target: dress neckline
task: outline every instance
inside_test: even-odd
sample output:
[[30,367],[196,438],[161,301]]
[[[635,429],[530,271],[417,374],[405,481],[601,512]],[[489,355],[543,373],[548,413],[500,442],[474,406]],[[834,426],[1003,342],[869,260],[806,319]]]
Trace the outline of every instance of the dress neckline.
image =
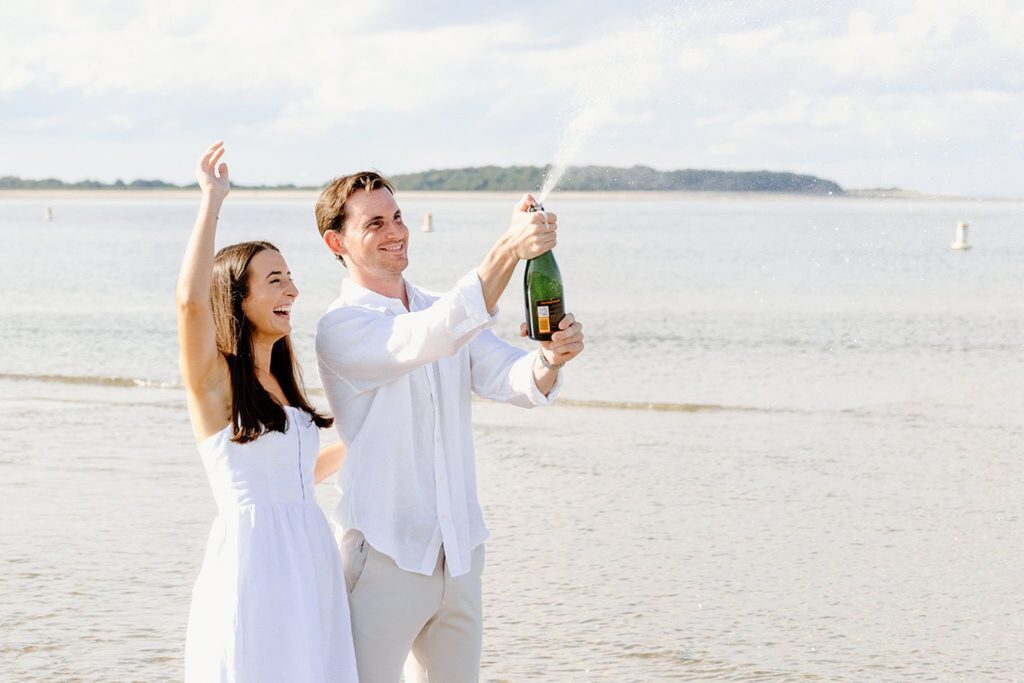
[[[206,445],[232,427],[232,423],[230,422],[224,426],[224,427],[205,438],[197,444],[197,448],[201,450]],[[282,408],[297,410],[303,410],[296,406],[288,405],[281,405]]]

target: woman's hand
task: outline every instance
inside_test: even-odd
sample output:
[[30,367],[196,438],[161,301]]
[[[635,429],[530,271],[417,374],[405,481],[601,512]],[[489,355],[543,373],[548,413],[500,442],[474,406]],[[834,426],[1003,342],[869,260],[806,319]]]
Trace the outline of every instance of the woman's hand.
[[228,173],[228,167],[226,163],[218,163],[224,154],[225,150],[223,141],[218,141],[209,147],[200,159],[195,172],[196,178],[204,197],[219,202],[226,197],[230,190],[230,183]]

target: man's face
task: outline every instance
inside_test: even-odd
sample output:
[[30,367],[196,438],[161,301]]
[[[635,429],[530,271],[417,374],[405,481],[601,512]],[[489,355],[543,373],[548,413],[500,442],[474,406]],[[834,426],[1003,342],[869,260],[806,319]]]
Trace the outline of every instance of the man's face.
[[351,195],[346,202],[347,217],[340,235],[342,253],[349,270],[365,277],[390,279],[402,273],[408,264],[407,250],[409,231],[403,221],[401,212],[391,192],[384,187],[368,192],[360,190]]

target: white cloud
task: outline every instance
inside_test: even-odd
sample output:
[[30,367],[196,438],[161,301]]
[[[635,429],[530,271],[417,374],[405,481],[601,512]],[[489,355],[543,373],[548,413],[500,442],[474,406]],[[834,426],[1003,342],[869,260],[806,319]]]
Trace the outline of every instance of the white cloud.
[[[58,0],[41,5],[0,8],[0,133],[12,141],[0,148],[0,172],[75,177],[131,174],[179,178],[190,166],[191,148],[228,133],[253,182],[297,179],[300,164],[306,182],[336,173],[335,158],[400,170],[472,163],[548,163],[574,114],[582,112],[575,129],[587,128],[573,157],[583,163],[647,164],[676,167],[723,164],[738,168],[784,167],[818,173],[849,185],[871,183],[872,172],[909,188],[1021,193],[1020,121],[1024,119],[1024,5],[1008,0],[969,5],[951,0],[771,3],[689,5],[670,13],[595,1],[585,21],[543,25],[528,3],[515,13],[477,7],[444,14],[403,3],[329,2],[183,2]],[[99,158],[70,152],[95,146],[110,150]],[[960,169],[936,181],[937,162]]]

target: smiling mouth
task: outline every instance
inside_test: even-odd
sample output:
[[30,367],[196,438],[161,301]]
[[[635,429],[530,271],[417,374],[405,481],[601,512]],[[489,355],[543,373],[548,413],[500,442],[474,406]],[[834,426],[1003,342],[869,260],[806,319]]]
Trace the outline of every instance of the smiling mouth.
[[403,243],[394,244],[380,247],[380,250],[389,253],[396,254],[404,252],[405,244]]
[[274,309],[273,314],[278,317],[286,319],[290,318],[290,313],[291,305],[287,306],[282,306]]

